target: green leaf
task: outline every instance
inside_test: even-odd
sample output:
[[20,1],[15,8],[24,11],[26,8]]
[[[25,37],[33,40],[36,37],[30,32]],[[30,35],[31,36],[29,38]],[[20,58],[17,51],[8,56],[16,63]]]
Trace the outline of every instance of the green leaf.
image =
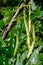
[[0,65],[3,65],[3,58],[0,54]]
[[3,39],[0,37],[0,47],[6,47],[6,45]]
[[43,53],[40,53],[38,57],[41,62],[43,62]]
[[4,5],[7,1],[8,0],[3,0]]
[[3,28],[4,26],[4,21],[2,20],[0,20],[0,28]]
[[31,20],[33,20],[33,21],[40,15],[40,11],[41,12],[39,7],[34,11],[32,12],[31,16]]
[[30,3],[33,11],[37,8],[36,7],[35,2],[32,0],[30,0],[29,5]]
[[39,62],[38,57],[40,49],[41,51],[42,46],[39,47],[35,49],[34,50],[29,60],[31,64],[32,65],[33,64],[37,64]]

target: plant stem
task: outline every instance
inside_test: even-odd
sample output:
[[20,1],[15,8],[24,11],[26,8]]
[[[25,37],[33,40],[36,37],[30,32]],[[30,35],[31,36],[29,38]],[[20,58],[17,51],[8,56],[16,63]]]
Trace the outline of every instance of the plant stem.
[[33,36],[33,41],[31,46],[29,50],[29,52],[27,56],[27,60],[29,58],[34,48],[35,40],[35,36],[34,25],[32,27],[33,29],[33,33],[32,38]]
[[16,41],[16,45],[13,56],[14,58],[16,54],[19,46],[19,39],[17,34]]
[[27,41],[28,49],[30,48],[30,44],[29,37],[29,32],[26,20],[26,17],[25,6],[23,11],[24,17],[24,22],[26,30],[27,37]]

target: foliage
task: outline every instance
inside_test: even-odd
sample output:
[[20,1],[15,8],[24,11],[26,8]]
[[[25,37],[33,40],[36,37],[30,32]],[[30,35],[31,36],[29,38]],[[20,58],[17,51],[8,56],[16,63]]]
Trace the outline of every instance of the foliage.
[[[3,41],[2,36],[3,34],[5,29],[8,25],[13,16],[19,7],[19,5],[24,1],[22,0],[8,0],[10,1],[6,0],[0,0],[0,6],[1,4],[0,9],[0,65],[43,65],[43,7],[42,9],[43,5],[43,1],[41,0],[39,1],[35,0],[31,0],[28,2],[30,3],[25,6],[24,4],[23,12],[22,10],[21,12],[16,19],[16,23],[15,24],[9,33],[6,39],[4,40]],[[29,4],[31,4],[30,7],[30,12],[29,9]],[[29,26],[29,21],[31,23]],[[31,28],[29,28],[30,25]],[[31,31],[28,30],[31,29]],[[30,41],[30,43],[27,42]],[[32,45],[33,43],[33,47]],[[30,52],[30,56],[29,54]],[[5,7],[2,7],[3,6]]]

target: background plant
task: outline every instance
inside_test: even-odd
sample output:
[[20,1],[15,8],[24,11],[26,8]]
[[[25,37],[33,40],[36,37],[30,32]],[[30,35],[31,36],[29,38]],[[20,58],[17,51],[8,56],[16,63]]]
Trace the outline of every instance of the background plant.
[[[5,29],[8,25],[13,16],[19,7],[19,5],[23,2],[25,2],[23,0],[19,1],[21,0],[16,1],[18,0],[13,0],[15,1],[11,0],[7,1],[9,0],[0,0],[0,65],[43,65],[43,1],[41,0],[40,1],[34,0],[30,0],[28,4],[23,6],[24,7],[22,11],[21,9],[21,13],[19,14],[14,22],[15,22],[15,24],[12,28],[10,32],[8,34],[5,40],[2,39],[2,35],[3,35]],[[31,44],[32,46],[32,40],[34,42],[33,40],[35,39],[35,43],[33,46],[34,46],[33,49],[32,49]],[[29,55],[29,52],[31,52],[30,56],[29,56],[27,60],[27,56]],[[30,8],[29,9],[29,4],[31,4]],[[27,31],[30,29],[32,31]],[[30,41],[30,43],[28,44],[28,41]],[[29,27],[30,25],[31,29]],[[29,47],[28,45],[29,45],[31,46]],[[35,38],[34,36],[35,33]],[[32,50],[32,52],[30,51]]]

